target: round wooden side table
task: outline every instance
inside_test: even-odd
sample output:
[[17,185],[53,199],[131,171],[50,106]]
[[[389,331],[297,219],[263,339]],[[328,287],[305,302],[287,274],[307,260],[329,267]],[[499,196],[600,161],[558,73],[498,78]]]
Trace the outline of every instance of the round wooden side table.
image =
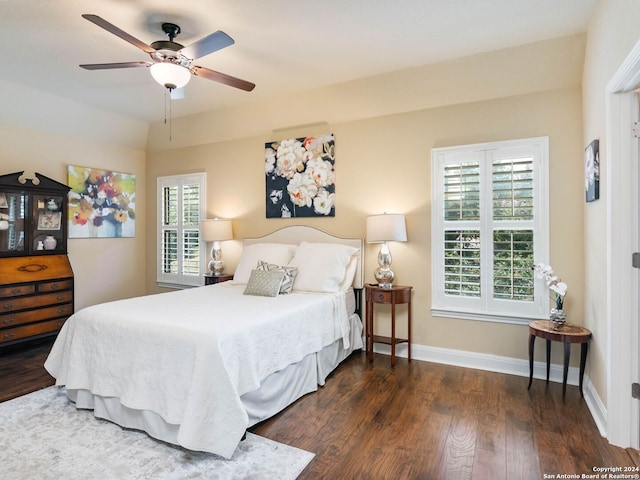
[[581,344],[581,352],[579,376],[579,388],[581,396],[584,397],[583,392],[583,380],[588,350],[588,342],[592,335],[591,331],[583,327],[574,324],[566,323],[562,328],[558,329],[553,328],[551,322],[547,320],[537,320],[529,323],[529,356],[530,376],[528,389],[530,389],[533,378],[533,362],[535,338],[540,337],[546,339],[546,382],[549,383],[550,361],[550,351],[551,341],[564,342],[563,388],[563,400],[565,399],[571,344],[576,343]]

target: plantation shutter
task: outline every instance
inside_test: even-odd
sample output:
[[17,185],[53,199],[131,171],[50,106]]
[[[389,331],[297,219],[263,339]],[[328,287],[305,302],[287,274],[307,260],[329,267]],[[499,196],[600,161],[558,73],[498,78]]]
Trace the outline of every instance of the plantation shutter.
[[548,301],[536,289],[532,267],[535,257],[546,258],[548,250],[548,232],[546,163],[548,154],[548,140],[543,138],[455,147],[432,149],[432,312],[436,315],[506,321],[504,317],[541,318]]
[[182,238],[183,242],[183,246],[182,271],[183,275],[200,275],[200,223],[201,219],[200,214],[200,185],[196,183],[191,184],[187,184],[183,186],[183,234]]
[[158,283],[170,285],[200,285],[204,261],[201,245],[200,223],[203,215],[204,174],[163,177],[158,179],[159,202],[160,207],[159,218],[159,225],[160,233]]
[[[473,297],[479,297],[481,285],[480,240],[479,222],[480,218],[480,165],[478,161],[465,163],[452,163],[444,166],[444,182],[443,213],[446,226],[443,233],[444,237],[444,290],[446,295]],[[470,228],[461,230],[462,223]]]
[[534,297],[534,277],[531,268],[534,263],[534,232],[533,228],[534,210],[534,157],[528,157],[497,159],[492,162],[492,195],[493,233],[493,295],[495,299],[505,299],[532,302]]

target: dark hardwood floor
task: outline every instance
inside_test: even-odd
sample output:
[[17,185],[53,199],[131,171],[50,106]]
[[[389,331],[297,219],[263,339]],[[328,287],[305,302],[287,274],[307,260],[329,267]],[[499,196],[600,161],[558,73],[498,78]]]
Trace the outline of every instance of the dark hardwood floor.
[[43,365],[50,350],[53,340],[45,340],[37,342],[32,342],[27,345],[17,345],[0,348],[0,402],[14,398],[54,384],[54,380],[44,369]]
[[[529,479],[558,478],[558,474],[594,474],[594,468],[640,466],[640,452],[613,447],[601,437],[576,386],[567,386],[566,403],[561,400],[561,385],[535,380],[531,389],[527,390],[527,378],[418,361],[408,362],[400,357],[393,369],[387,356],[376,355],[371,365],[361,353],[356,353],[339,367],[318,392],[306,396],[278,415],[252,428],[252,432],[283,443],[313,452],[317,455],[299,478],[304,479]],[[42,368],[51,344],[47,342],[28,347],[0,350],[0,402],[53,384],[53,380]]]

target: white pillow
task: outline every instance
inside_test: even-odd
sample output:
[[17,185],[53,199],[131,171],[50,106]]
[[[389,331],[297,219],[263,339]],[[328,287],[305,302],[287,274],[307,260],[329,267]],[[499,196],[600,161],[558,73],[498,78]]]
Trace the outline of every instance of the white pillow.
[[345,270],[345,275],[342,281],[339,286],[339,291],[346,291],[352,287],[354,280],[357,268],[358,262],[358,255],[354,254],[351,258]]
[[360,249],[340,244],[302,242],[297,248],[293,258],[287,266],[298,267],[298,273],[293,287],[293,291],[337,292],[345,278],[347,267],[351,259]]
[[247,284],[252,270],[257,268],[259,260],[279,265],[287,265],[294,255],[296,249],[296,245],[289,244],[269,243],[256,243],[245,247],[235,272],[233,279],[234,283]]

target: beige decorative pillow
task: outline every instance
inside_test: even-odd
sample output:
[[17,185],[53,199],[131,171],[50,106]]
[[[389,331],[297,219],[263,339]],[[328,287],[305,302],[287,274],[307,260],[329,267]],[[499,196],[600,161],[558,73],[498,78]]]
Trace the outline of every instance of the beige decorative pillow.
[[296,267],[291,267],[281,266],[263,261],[259,259],[257,268],[258,270],[275,271],[283,271],[285,275],[281,285],[279,293],[282,294],[288,294],[292,292],[293,287],[294,283],[298,270]]
[[278,296],[285,274],[283,271],[273,270],[259,270],[256,269],[252,270],[245,289],[243,293],[246,295],[273,297]]

